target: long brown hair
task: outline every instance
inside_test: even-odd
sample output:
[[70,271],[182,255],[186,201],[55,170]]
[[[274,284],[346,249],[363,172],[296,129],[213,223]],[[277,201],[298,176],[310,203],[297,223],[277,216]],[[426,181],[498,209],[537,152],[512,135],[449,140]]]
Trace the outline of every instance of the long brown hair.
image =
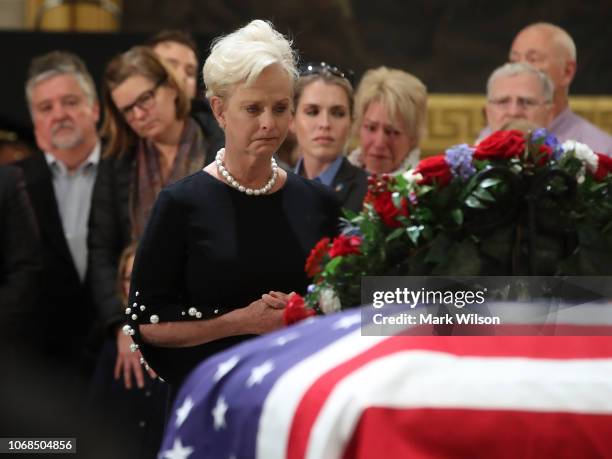
[[176,103],[176,119],[186,119],[190,112],[190,101],[187,95],[175,78],[173,72],[167,68],[156,54],[150,48],[142,46],[136,46],[125,52],[114,57],[106,67],[102,87],[102,92],[104,103],[104,120],[102,128],[102,136],[106,138],[106,144],[103,155],[105,157],[124,154],[136,142],[138,138],[115,105],[111,95],[112,91],[130,77],[136,75],[140,75],[154,82],[164,81],[166,85],[176,90],[177,94]]

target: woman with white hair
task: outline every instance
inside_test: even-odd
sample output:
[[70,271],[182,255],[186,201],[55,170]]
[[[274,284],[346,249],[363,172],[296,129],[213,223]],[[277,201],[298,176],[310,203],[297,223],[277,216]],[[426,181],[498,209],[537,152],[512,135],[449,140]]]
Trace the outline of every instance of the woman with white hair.
[[125,331],[132,335],[148,364],[165,380],[177,384],[204,358],[252,336],[283,327],[282,313],[290,292],[304,292],[308,282],[304,269],[306,256],[319,239],[336,233],[340,205],[330,189],[278,168],[273,156],[285,138],[291,118],[294,82],[297,75],[294,53],[289,42],[266,21],[256,20],[235,32],[216,40],[203,69],[204,81],[213,112],[225,134],[226,146],[217,153],[216,160],[201,171],[170,186],[161,192],[139,247],[134,266],[128,316],[131,320]]

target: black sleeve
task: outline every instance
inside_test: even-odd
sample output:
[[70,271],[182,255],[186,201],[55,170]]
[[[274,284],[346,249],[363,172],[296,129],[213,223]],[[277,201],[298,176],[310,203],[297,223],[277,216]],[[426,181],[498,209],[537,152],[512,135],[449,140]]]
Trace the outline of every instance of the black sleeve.
[[27,317],[33,310],[39,290],[39,277],[42,264],[38,229],[33,211],[26,190],[21,170],[13,167],[0,168],[0,181],[3,189],[0,194],[0,324],[4,327],[23,326]]
[[113,161],[103,160],[100,164],[93,194],[89,222],[88,242],[89,254],[89,271],[94,300],[99,315],[105,327],[116,325],[123,319],[122,314],[123,306],[117,288],[118,267],[119,259],[122,251],[129,241],[124,240],[118,208],[118,192],[114,175]]
[[327,186],[315,182],[311,182],[318,187],[323,196],[321,207],[323,215],[325,215],[325,228],[324,233],[321,237],[327,236],[332,237],[338,236],[340,233],[340,219],[342,215],[342,204],[337,195]]
[[350,190],[344,203],[343,202],[343,207],[355,212],[360,212],[363,207],[363,203],[367,190],[368,185],[367,182],[367,175],[363,170],[358,170],[355,175],[350,185]]
[[162,190],[154,206],[151,216],[138,247],[132,274],[128,315],[129,323],[136,333],[134,339],[138,342],[138,325],[160,322],[170,322],[190,319],[185,301],[185,274],[187,259],[186,236],[185,238],[186,217],[181,205],[173,198],[168,190]]

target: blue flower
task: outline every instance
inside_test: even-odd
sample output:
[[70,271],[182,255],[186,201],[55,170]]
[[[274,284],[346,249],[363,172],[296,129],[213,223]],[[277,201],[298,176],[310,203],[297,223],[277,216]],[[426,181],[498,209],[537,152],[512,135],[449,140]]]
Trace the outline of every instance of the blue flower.
[[[547,139],[550,135],[546,129],[544,128],[538,128],[533,131],[531,138],[532,136],[532,141],[536,141],[544,139]],[[546,143],[546,142],[547,141],[543,142]]]
[[533,142],[543,141],[542,144],[550,147],[553,152],[552,156],[554,160],[559,160],[564,152],[558,140],[554,135],[549,133],[545,128],[538,128],[533,131],[531,138]]
[[472,157],[475,150],[466,144],[460,144],[448,148],[445,153],[445,159],[450,168],[452,173],[455,177],[459,177],[466,180],[474,174],[476,170],[472,164]]
[[550,134],[546,136],[544,143],[544,144],[550,147],[553,151],[553,156],[552,156],[554,160],[559,160],[560,158],[564,153],[564,151],[561,145],[556,137],[551,134]]

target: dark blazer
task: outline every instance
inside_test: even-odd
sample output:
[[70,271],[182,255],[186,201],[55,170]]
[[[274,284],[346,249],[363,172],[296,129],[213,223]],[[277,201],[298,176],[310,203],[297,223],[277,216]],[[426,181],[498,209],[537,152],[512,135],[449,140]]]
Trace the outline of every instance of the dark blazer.
[[103,158],[99,163],[97,179],[93,194],[88,235],[89,259],[89,271],[91,278],[95,304],[102,323],[105,329],[113,325],[118,325],[125,317],[121,312],[125,306],[121,303],[117,289],[118,265],[122,251],[131,243],[131,224],[129,212],[130,188],[136,163],[135,158],[135,152],[131,151],[119,157]]
[[38,334],[41,347],[46,354],[69,360],[81,360],[86,351],[86,345],[91,335],[96,314],[92,302],[88,280],[81,282],[65,238],[52,181],[51,171],[42,152],[35,152],[32,156],[14,164],[21,168],[24,174],[29,197],[40,228],[43,262],[41,297],[36,306],[36,320],[32,325]]
[[35,218],[26,190],[22,172],[19,168],[3,165],[0,169],[0,332],[0,343],[14,344],[18,341],[31,342],[24,335],[27,331],[38,295],[41,265],[41,259],[38,229]]
[[367,173],[363,170],[353,165],[344,157],[341,165],[332,183],[332,187],[336,193],[342,204],[342,207],[353,211],[358,212],[362,210],[363,201],[367,191]]
[[[88,236],[89,258],[89,271],[91,276],[94,301],[103,326],[108,331],[125,320],[124,310],[125,306],[120,300],[117,289],[118,266],[121,253],[132,241],[132,225],[130,215],[130,192],[136,165],[136,153],[133,149],[122,155],[105,158],[100,161],[97,179],[93,194]],[[205,131],[204,136],[208,144],[207,155],[210,150],[210,143]]]

